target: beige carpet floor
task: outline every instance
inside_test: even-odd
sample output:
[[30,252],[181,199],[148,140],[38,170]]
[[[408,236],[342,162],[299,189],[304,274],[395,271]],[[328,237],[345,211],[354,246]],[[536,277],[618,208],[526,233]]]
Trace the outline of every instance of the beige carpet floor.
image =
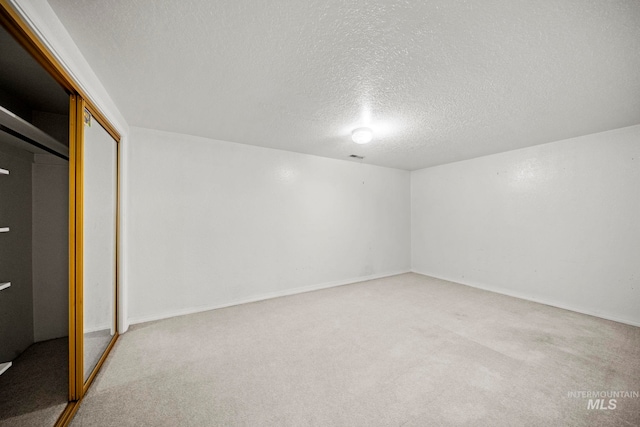
[[418,275],[402,275],[133,326],[119,340],[71,424],[75,426],[524,426],[636,426],[640,424],[640,397],[616,398],[616,409],[588,409],[588,398],[573,396],[580,391],[638,391],[640,387],[640,328],[626,325]]
[[28,427],[53,426],[67,405],[68,395],[68,341],[66,337],[33,344],[13,361],[13,366],[0,377],[0,427]]

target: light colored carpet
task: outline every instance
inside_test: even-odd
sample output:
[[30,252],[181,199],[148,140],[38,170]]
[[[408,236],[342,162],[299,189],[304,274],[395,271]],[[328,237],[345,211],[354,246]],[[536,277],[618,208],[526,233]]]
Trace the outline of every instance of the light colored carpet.
[[640,398],[618,398],[615,410],[587,409],[588,399],[568,396],[573,391],[637,391],[640,387],[640,328],[630,326],[414,274],[403,275],[137,325],[119,340],[73,421],[74,426],[437,426],[457,425],[478,426],[628,426],[640,424]]
[[13,366],[0,377],[0,427],[14,427],[53,426],[60,415],[66,407],[68,398],[68,341],[66,337],[33,344],[13,361]]

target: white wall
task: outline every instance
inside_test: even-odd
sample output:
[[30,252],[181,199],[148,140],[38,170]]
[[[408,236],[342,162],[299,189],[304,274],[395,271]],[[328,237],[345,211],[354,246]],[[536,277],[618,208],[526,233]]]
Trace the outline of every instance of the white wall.
[[3,131],[0,135],[0,168],[8,170],[9,174],[0,175],[0,228],[9,227],[9,232],[0,232],[0,283],[11,282],[10,287],[0,291],[0,363],[12,360],[33,343],[32,232],[31,224],[32,212],[31,194],[32,190],[32,179],[31,172],[32,154],[16,148],[8,143]]
[[412,172],[412,269],[417,272],[640,326],[640,126],[630,127]]
[[137,196],[131,200],[130,251],[130,288],[129,319],[134,323],[307,289],[343,283],[408,271],[410,259],[410,172],[295,153],[132,127],[131,192]]
[[33,211],[32,226],[33,258],[32,263],[33,273],[33,334],[35,342],[67,336],[69,328],[68,306],[69,296],[68,269],[68,253],[69,225],[68,220],[69,200],[69,162],[52,155],[44,154],[35,154],[32,169],[33,190],[32,195]]
[[[412,173],[413,197],[413,268],[422,272],[625,321],[638,322],[638,317],[631,308],[638,305],[638,272],[632,265],[638,258],[638,224],[629,220],[630,212],[638,212],[637,187],[637,127],[585,137],[429,169]],[[120,311],[141,319],[158,315],[151,302],[141,302],[153,280],[162,279],[159,286],[170,286],[152,269],[171,257],[151,243],[144,247],[144,235],[153,236],[152,242],[189,242],[173,235],[163,236],[164,226],[184,217],[179,207],[162,205],[162,188],[145,179],[138,170],[151,146],[150,132],[140,130],[141,141],[135,164],[129,164],[132,147],[128,142],[128,125],[58,19],[46,0],[9,0],[115,125],[123,136],[120,153],[121,168]],[[237,299],[226,290],[198,292],[194,297],[171,291],[162,290],[147,297],[152,301],[161,300],[163,295],[180,295],[170,306],[185,307]],[[309,272],[305,264],[295,276],[314,283],[327,277],[348,277],[368,262],[345,260],[327,271]],[[191,264],[205,256],[200,255],[187,259],[176,259],[172,277],[205,279],[214,268]],[[236,278],[242,295],[255,293],[250,278],[241,275]],[[164,139],[186,140],[191,145],[203,145],[200,139],[175,136],[157,138],[159,147],[169,145]],[[188,206],[197,205],[195,192],[178,193],[178,200],[191,202]],[[134,282],[131,297],[138,300],[135,307],[127,308],[127,284]],[[154,235],[144,221],[144,210],[153,212],[148,222],[161,226]],[[175,164],[188,164],[177,147],[163,151],[176,153]],[[250,254],[264,248],[242,248],[239,242],[231,249]],[[168,181],[173,192],[179,190],[167,174],[156,181],[161,184]],[[143,166],[142,171],[170,161],[165,157]],[[175,173],[205,177],[213,172],[194,171]],[[393,225],[403,233],[409,221],[400,220]],[[148,204],[167,211],[164,217],[148,207],[139,209]],[[125,316],[120,316],[119,330],[124,331],[128,326]],[[232,206],[242,215],[238,206],[239,195],[232,195]],[[204,230],[204,237],[216,233],[218,229],[213,226]],[[142,267],[133,263],[153,266],[147,278]],[[158,312],[165,313],[174,308],[158,304]],[[129,204],[138,204],[138,212],[129,213]],[[173,252],[191,254],[191,250],[178,247]],[[206,245],[196,235],[195,249]],[[634,161],[624,160],[629,152],[633,152]],[[192,190],[203,188],[205,183],[195,183]],[[202,293],[207,297],[204,301],[195,301]],[[208,199],[205,208],[218,201]],[[287,258],[273,255],[280,263]],[[265,261],[253,259],[262,268]],[[303,183],[305,187],[313,187],[312,181]],[[607,142],[611,137],[614,141],[611,148]],[[182,287],[183,280],[172,285]],[[129,230],[131,218],[134,230]]]

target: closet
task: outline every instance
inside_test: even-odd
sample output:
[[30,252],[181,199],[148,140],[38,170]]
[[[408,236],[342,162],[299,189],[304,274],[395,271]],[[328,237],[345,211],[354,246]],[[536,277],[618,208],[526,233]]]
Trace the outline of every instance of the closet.
[[36,424],[35,413],[54,424],[67,405],[69,369],[69,237],[69,96],[4,29],[0,29],[0,71],[0,179],[0,272],[0,362],[2,366],[0,380],[0,424]]
[[17,12],[0,0],[0,425],[68,425],[88,389],[118,337],[117,324],[118,288],[119,134],[35,35]]
[[[0,426],[6,420],[16,418],[27,421],[31,412],[50,413],[49,418],[54,422],[67,405],[68,358],[68,160],[46,152],[21,139],[27,136],[15,130],[22,128],[35,134],[38,129],[17,118],[6,120],[6,110],[0,110],[0,167],[6,171],[0,182],[0,218],[5,232],[0,235],[0,279],[5,284],[0,292],[0,357],[5,367],[0,382]],[[62,122],[69,117],[60,115]]]

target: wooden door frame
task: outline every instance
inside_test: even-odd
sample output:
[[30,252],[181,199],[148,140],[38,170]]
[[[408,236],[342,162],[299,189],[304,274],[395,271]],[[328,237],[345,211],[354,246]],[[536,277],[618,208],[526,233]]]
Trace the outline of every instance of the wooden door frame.
[[83,243],[82,237],[83,201],[83,122],[82,117],[85,107],[117,143],[117,190],[116,233],[116,251],[119,243],[120,169],[120,134],[97,106],[92,102],[90,98],[22,18],[12,7],[7,0],[0,0],[0,25],[6,29],[70,96],[69,137],[69,385],[68,404],[56,422],[55,426],[67,426],[78,409],[79,404],[113,346],[118,338],[118,274],[119,258],[116,252],[116,297],[115,301],[116,327],[115,333],[107,348],[86,382],[83,381],[83,300],[82,283],[83,261],[82,253]]
[[116,144],[116,204],[115,261],[114,269],[115,285],[114,305],[115,311],[115,332],[97,363],[84,382],[84,334],[76,331],[83,331],[84,319],[83,303],[84,299],[83,272],[84,265],[83,258],[84,238],[83,234],[84,214],[84,161],[85,140],[84,135],[85,123],[84,119],[85,109],[94,119],[94,108],[83,99],[78,97],[75,107],[75,148],[74,153],[77,160],[75,172],[75,192],[76,196],[75,211],[75,249],[76,253],[75,274],[75,300],[81,304],[76,303],[75,324],[76,338],[75,358],[76,362],[75,389],[82,398],[90,386],[114,345],[119,336],[118,325],[119,315],[118,311],[119,271],[118,265],[119,253],[119,225],[120,191],[119,168],[120,139],[119,135],[102,126],[102,122],[96,118],[97,123],[104,128],[114,140]]

